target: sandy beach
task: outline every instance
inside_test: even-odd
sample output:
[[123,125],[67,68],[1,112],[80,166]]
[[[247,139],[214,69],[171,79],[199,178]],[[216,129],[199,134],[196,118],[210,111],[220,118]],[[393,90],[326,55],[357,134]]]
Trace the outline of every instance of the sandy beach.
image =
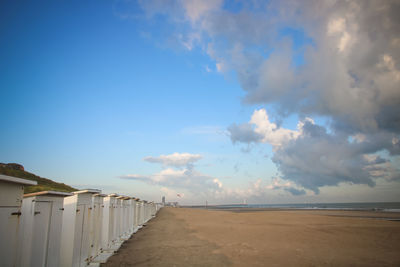
[[112,256],[104,266],[400,266],[400,221],[392,221],[388,219],[400,219],[400,214],[394,213],[351,211],[299,210],[235,210],[229,211],[177,208],[163,208],[158,214],[156,218],[147,223],[145,227],[126,241],[116,255]]

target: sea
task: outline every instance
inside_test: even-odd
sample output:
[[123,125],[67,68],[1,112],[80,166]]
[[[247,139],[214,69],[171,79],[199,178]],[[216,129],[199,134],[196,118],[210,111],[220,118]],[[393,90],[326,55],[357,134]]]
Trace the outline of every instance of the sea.
[[367,211],[397,212],[400,212],[400,202],[362,202],[360,203],[305,203],[283,204],[237,204],[217,205],[189,206],[192,208],[198,208],[217,209],[221,210],[228,209],[238,209],[242,208],[251,209],[251,208],[258,209],[295,209],[318,210],[344,210]]

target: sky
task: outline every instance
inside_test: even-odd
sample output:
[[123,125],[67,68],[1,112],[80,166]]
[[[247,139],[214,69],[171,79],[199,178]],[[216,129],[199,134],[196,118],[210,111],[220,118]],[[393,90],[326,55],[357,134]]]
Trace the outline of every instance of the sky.
[[106,193],[118,193],[161,202],[161,197],[184,204],[221,204],[236,203],[271,204],[284,203],[400,201],[400,18],[400,3],[396,1],[317,1],[129,0],[102,1],[1,1],[0,6],[0,163],[21,163],[29,172],[83,189],[96,187]]

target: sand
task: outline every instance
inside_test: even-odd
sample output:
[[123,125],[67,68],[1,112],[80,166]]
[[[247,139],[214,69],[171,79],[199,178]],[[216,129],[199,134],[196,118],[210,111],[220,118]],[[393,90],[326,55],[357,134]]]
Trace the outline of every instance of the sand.
[[124,244],[117,254],[111,257],[105,266],[400,266],[400,221],[390,221],[386,218],[395,218],[400,219],[400,214],[394,213],[370,212],[294,210],[284,211],[273,210],[244,212],[175,208],[163,208],[156,217]]

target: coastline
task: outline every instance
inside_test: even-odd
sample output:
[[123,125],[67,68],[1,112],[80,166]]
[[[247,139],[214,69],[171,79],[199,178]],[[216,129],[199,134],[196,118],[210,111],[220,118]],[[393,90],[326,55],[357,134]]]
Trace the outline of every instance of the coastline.
[[400,202],[344,202],[340,203],[300,203],[278,204],[236,204],[214,205],[183,205],[182,208],[192,208],[224,210],[242,209],[265,210],[331,210],[366,211],[396,212],[400,212]]

